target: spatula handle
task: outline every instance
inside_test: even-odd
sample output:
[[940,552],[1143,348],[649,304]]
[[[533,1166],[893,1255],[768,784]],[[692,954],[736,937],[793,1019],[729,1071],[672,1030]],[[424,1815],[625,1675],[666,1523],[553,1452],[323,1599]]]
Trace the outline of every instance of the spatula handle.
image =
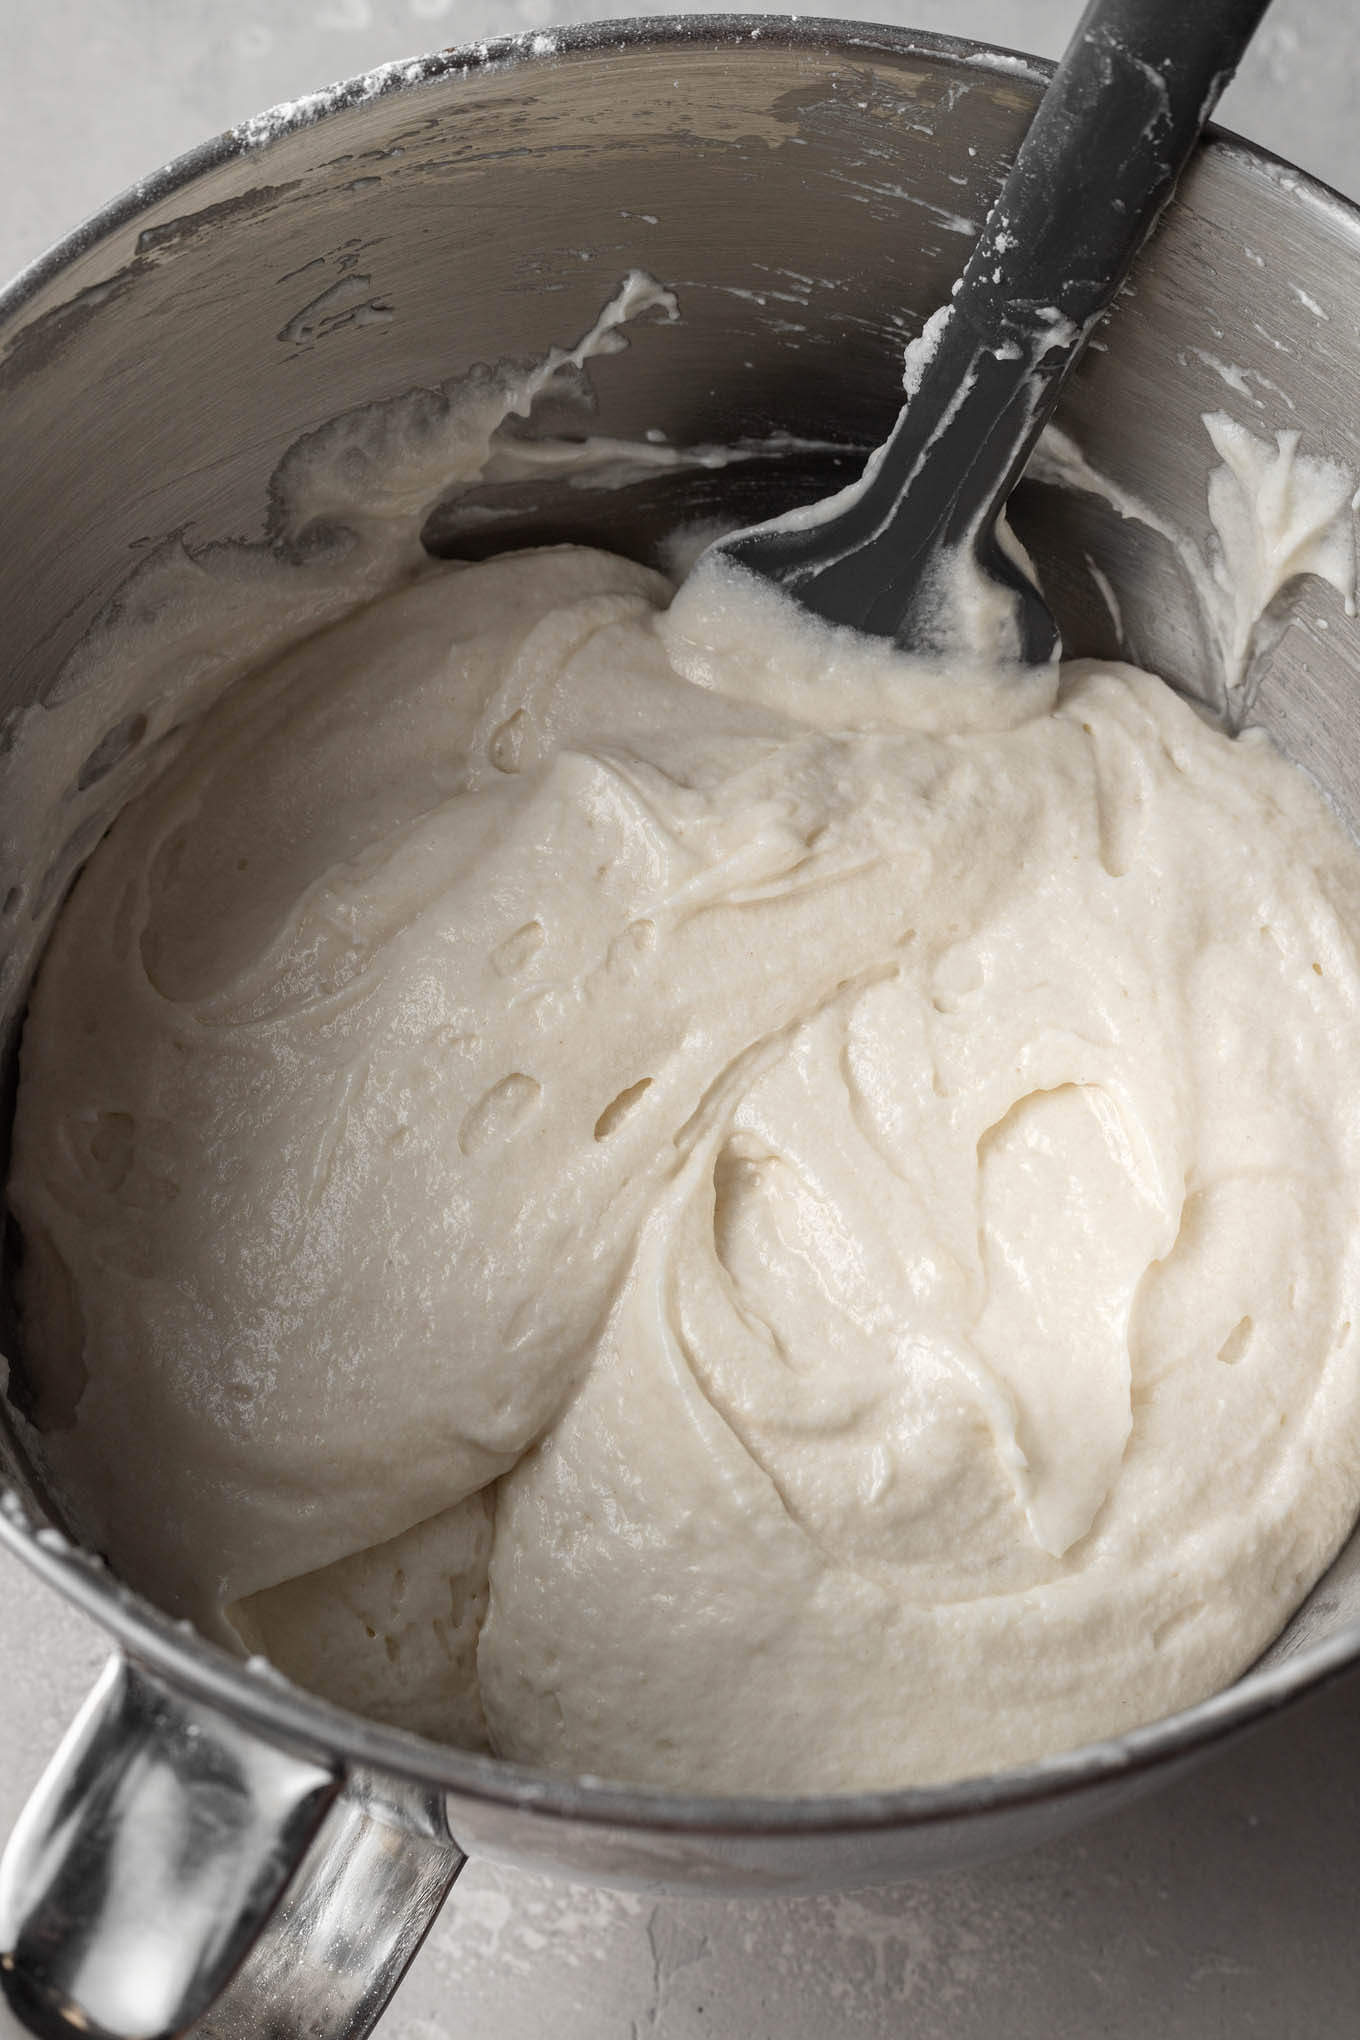
[[1268,0],[1090,0],[959,283],[954,307],[986,340],[1013,344],[1054,371],[1104,309],[1164,206],[1207,118],[1267,8]]

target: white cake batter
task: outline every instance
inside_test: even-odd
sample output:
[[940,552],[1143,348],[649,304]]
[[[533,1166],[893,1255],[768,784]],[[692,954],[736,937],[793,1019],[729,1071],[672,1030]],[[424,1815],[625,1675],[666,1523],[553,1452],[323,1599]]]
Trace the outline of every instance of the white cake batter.
[[1152,1717],[1223,1683],[1265,1644],[1345,1533],[1359,1485],[1360,859],[1311,787],[1263,743],[1220,737],[1156,679],[1097,666],[950,687],[867,645],[839,650],[764,606],[721,605],[605,554],[561,549],[430,571],[232,690],[98,849],[58,925],[30,1010],[11,1195],[29,1246],[23,1288],[53,1457],[121,1573],[219,1632],[224,1612],[296,1675],[389,1718],[545,1765],[714,1789],[803,1790],[933,1779],[1023,1759]]

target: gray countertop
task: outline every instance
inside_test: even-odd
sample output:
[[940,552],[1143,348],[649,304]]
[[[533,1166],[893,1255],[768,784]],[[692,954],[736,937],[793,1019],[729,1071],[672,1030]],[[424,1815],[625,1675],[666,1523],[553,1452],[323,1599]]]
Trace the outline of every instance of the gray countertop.
[[[383,2040],[466,2040],[485,2032],[560,2040],[828,2040],[834,2035],[952,2040],[1332,2040],[1360,2027],[1360,1742],[1355,1729],[1360,1677],[1348,1676],[1134,1808],[1070,1839],[1006,1863],[888,1890],[809,1900],[656,1900],[552,1882],[472,1863],[381,2028]],[[242,0],[228,10],[204,0],[8,0],[0,125],[0,272],[11,272],[135,177],[236,119],[333,79],[424,48],[624,11],[617,6],[509,0]],[[1223,110],[1224,120],[1350,193],[1360,195],[1360,13],[1350,0],[1279,0]],[[0,1561],[0,1834],[4,1834],[105,1653],[98,1633],[10,1563]],[[887,5],[849,11],[1056,55],[1076,9],[1061,0],[983,0]]]

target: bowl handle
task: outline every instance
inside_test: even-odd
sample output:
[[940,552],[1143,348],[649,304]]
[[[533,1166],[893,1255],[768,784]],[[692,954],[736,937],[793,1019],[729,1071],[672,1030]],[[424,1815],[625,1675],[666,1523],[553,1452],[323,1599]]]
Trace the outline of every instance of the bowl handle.
[[388,2002],[463,1865],[436,1792],[305,1758],[262,1740],[210,1705],[187,1696],[141,1664],[120,1655],[112,1657],[22,1814],[0,1863],[0,1998],[24,2030],[48,2040],[84,2033],[96,2040],[165,2040],[191,2030],[209,2040],[363,2040]]

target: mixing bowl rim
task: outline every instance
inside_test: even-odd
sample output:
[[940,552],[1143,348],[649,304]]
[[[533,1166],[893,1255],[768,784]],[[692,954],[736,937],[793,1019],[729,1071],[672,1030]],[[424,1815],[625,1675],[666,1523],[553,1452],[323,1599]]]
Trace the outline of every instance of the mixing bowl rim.
[[[722,11],[710,14],[626,16],[510,35],[389,62],[268,109],[218,133],[135,181],[25,265],[0,290],[0,335],[37,294],[113,234],[207,174],[247,155],[260,155],[292,135],[375,100],[452,80],[464,81],[518,65],[644,48],[718,43],[736,49],[754,43],[788,48],[838,46],[873,55],[955,59],[980,72],[1044,86],[1056,67],[1051,60],[998,45],[909,28],[822,16],[775,17]],[[1360,206],[1321,179],[1255,143],[1211,123],[1201,147],[1242,158],[1306,197],[1340,213],[1351,227],[1360,232]]]
[[[924,1827],[1064,1798],[1210,1747],[1344,1672],[1360,1655],[1360,1619],[1267,1669],[1252,1671],[1210,1698],[1123,1734],[1010,1769],[936,1785],[801,1796],[707,1796],[584,1776],[550,1776],[503,1759],[461,1751],[347,1712],[294,1686],[261,1660],[242,1661],[166,1614],[108,1573],[99,1560],[33,1519],[16,1492],[0,1488],[0,1543],[115,1638],[126,1653],[195,1698],[293,1751],[405,1778],[461,1798],[588,1825],[735,1839],[786,1834],[839,1836],[900,1827]],[[785,18],[723,14],[631,17],[516,35],[390,63],[254,117],[182,154],[101,208],[19,273],[0,293],[0,340],[38,293],[139,217],[238,157],[261,155],[291,135],[377,99],[528,64],[631,49],[694,45],[848,48],[863,55],[954,60],[985,74],[1042,86],[1054,68],[1047,60],[971,40],[831,17]],[[1360,208],[1311,174],[1222,129],[1213,128],[1204,143],[1341,219],[1360,245]]]

